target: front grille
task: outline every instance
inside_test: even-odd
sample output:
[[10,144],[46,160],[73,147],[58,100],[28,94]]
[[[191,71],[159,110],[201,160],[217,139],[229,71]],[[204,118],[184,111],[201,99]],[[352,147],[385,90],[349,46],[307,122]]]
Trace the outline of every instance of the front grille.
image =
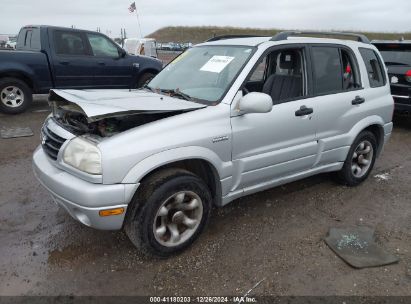
[[54,160],[57,160],[57,156],[60,149],[66,139],[63,138],[52,132],[45,124],[42,129],[42,145],[43,149],[48,156]]

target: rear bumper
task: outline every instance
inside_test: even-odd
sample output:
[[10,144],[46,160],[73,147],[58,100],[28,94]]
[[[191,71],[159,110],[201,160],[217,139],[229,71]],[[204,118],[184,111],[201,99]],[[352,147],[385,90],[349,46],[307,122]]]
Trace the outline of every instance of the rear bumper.
[[[66,172],[54,166],[52,162],[46,155],[40,146],[34,153],[33,158],[33,170],[35,175],[40,182],[50,193],[56,203],[63,208],[74,218],[87,226],[103,230],[117,230],[122,228],[128,204],[131,200],[139,184],[115,184],[111,185],[95,184],[85,181]],[[103,217],[99,215],[100,210],[114,209],[115,208],[124,208],[123,214]]]

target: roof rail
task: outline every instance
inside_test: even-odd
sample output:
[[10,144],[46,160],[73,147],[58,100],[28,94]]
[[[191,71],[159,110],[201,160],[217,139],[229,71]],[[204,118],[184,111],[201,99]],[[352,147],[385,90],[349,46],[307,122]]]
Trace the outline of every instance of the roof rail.
[[270,39],[272,41],[276,41],[287,40],[288,37],[293,36],[304,35],[304,36],[308,35],[309,36],[313,35],[328,36],[342,36],[353,37],[357,38],[357,41],[363,43],[370,44],[369,40],[365,35],[361,34],[352,33],[336,32],[330,32],[310,31],[285,31],[277,34]]
[[244,38],[261,37],[269,37],[267,36],[256,35],[246,34],[241,34],[235,35],[237,34],[234,34],[230,35],[224,35],[216,36],[212,37],[205,41],[205,42],[209,42],[222,40],[229,39]]

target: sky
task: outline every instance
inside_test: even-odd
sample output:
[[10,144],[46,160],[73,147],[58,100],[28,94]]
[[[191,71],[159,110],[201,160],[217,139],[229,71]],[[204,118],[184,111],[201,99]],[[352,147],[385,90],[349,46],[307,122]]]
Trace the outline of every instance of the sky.
[[[232,0],[136,0],[136,5],[140,20],[143,37],[164,26],[229,26],[236,27],[325,30],[375,31],[390,32],[411,32],[411,20],[409,14],[411,10],[411,0],[386,1],[376,0],[256,0],[249,1]],[[101,31],[112,37],[120,37],[120,29],[125,27],[128,37],[139,37],[139,30],[136,15],[127,10],[133,0],[0,0],[0,34],[17,34],[22,25],[37,24],[44,24],[70,27],[72,24],[77,28],[95,30],[99,27]]]

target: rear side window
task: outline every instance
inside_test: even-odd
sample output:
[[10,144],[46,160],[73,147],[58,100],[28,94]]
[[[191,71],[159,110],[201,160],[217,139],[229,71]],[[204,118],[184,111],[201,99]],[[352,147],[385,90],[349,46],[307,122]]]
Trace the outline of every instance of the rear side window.
[[341,64],[339,49],[336,47],[323,47],[314,46],[312,49],[312,56],[315,75],[314,78],[314,86],[315,94],[320,95],[342,91],[343,85],[343,74]]
[[16,49],[29,50],[34,50],[36,51],[41,50],[40,33],[40,29],[38,28],[30,28],[26,29],[22,29],[18,36],[17,45]]
[[341,53],[343,77],[343,90],[346,91],[361,88],[360,74],[359,72],[357,63],[353,54],[347,50],[345,49],[341,49]]
[[374,50],[364,48],[360,48],[359,50],[363,59],[365,63],[370,84],[371,87],[377,87],[384,86],[386,82],[385,77],[385,73],[383,73],[382,63],[381,62],[378,56]]
[[24,48],[25,38],[27,30],[25,29],[21,29],[17,38],[17,44],[16,48],[19,49],[20,49]]
[[31,39],[30,44],[30,48],[34,50],[39,50],[41,49],[40,34],[40,29],[38,28],[34,28],[32,31]]
[[57,54],[62,55],[88,55],[86,45],[83,38],[83,34],[77,32],[54,31],[54,47]]

